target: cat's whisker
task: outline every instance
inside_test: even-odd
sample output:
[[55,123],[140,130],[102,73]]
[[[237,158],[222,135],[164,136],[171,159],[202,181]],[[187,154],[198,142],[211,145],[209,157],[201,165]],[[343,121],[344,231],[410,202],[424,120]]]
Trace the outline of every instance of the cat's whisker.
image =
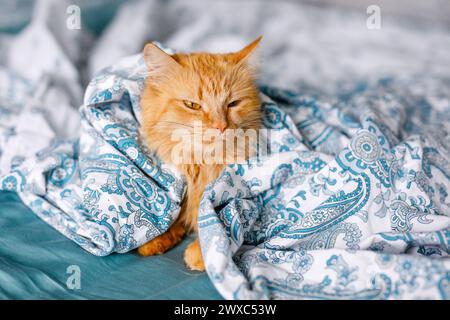
[[186,127],[193,128],[193,126],[191,125],[177,122],[171,121],[170,121],[163,120],[158,123],[163,123],[175,125]]
[[160,123],[152,126],[152,128],[156,128],[165,129],[175,130],[179,129],[191,131],[193,128],[192,126],[181,124],[174,123],[172,124],[168,124]]
[[252,119],[254,120],[249,120],[245,122],[241,125],[243,129],[250,129],[256,127],[260,127],[261,123],[261,120],[259,119]]

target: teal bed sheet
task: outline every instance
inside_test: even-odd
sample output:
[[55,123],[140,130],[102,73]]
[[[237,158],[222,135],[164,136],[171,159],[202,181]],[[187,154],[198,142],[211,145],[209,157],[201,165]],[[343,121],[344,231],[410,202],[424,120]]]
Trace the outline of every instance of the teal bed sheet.
[[[133,252],[100,257],[88,253],[35,216],[21,201],[15,193],[7,192],[0,192],[0,299],[222,299],[205,273],[191,272],[185,268],[182,257],[183,251],[189,239],[164,255],[144,258]],[[77,273],[78,266],[80,273],[80,289],[69,289],[66,281]]]

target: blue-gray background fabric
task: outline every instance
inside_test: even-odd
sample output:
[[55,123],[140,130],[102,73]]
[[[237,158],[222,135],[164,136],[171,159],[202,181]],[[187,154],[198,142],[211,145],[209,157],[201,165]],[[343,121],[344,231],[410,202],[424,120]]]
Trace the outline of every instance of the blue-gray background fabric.
[[[219,295],[205,273],[191,272],[186,269],[182,257],[183,251],[189,239],[185,240],[181,245],[161,256],[142,258],[134,252],[127,254],[113,254],[106,257],[97,257],[85,251],[37,217],[23,204],[15,193],[0,191],[0,299],[221,299]],[[65,283],[71,274],[66,272],[70,265],[79,265],[81,272],[81,290],[70,290]]]

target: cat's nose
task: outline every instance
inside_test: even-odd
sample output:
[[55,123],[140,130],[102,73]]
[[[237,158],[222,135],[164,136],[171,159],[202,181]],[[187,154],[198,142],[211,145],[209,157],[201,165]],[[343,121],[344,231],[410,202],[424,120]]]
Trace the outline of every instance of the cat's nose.
[[227,125],[226,123],[221,123],[219,124],[215,124],[214,127],[220,131],[222,133],[224,133],[225,129],[226,131]]

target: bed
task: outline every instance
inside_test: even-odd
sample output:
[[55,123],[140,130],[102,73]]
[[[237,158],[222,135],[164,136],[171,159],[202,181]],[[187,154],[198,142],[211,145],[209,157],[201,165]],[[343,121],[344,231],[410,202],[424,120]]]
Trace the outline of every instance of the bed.
[[[450,35],[445,17],[433,22],[426,17],[396,15],[396,9],[385,13],[383,31],[363,28],[367,17],[365,9],[358,6],[350,8],[329,6],[322,1],[320,6],[304,2],[261,2],[214,1],[204,12],[205,2],[200,0],[187,4],[182,1],[130,1],[126,2],[102,0],[89,5],[89,1],[78,1],[86,23],[80,32],[61,27],[67,17],[65,10],[70,2],[39,2],[34,8],[28,1],[18,1],[18,7],[5,2],[11,12],[18,12],[8,25],[0,26],[0,52],[2,72],[0,76],[14,74],[14,88],[0,83],[0,112],[7,116],[15,114],[10,107],[21,108],[30,89],[39,91],[29,83],[41,82],[43,76],[51,77],[55,67],[50,57],[62,58],[58,67],[63,77],[56,78],[55,88],[62,87],[66,95],[51,97],[73,107],[73,113],[81,103],[84,91],[88,83],[99,71],[124,57],[140,52],[144,43],[151,40],[157,40],[176,50],[202,50],[223,51],[234,50],[260,34],[264,35],[262,54],[265,62],[261,71],[260,83],[292,90],[306,96],[332,103],[344,102],[356,108],[360,93],[395,79],[403,83],[420,83],[424,92],[431,93],[449,81],[450,67]],[[189,239],[164,255],[142,258],[133,251],[123,254],[117,252],[100,258],[89,253],[46,223],[24,204],[15,192],[0,191],[0,299],[212,299],[231,298],[231,293],[221,295],[216,288],[217,279],[210,280],[208,274],[188,271],[183,262],[182,253]],[[45,50],[33,48],[31,39],[45,33],[42,43],[48,46]],[[81,272],[79,286],[71,287],[70,283],[79,268]],[[306,298],[339,298],[339,295],[324,295],[306,296]],[[36,55],[32,61],[17,52],[32,52]],[[0,139],[0,146],[4,147],[7,140],[6,134]],[[434,13],[437,5],[443,5],[434,1],[429,3]],[[0,128],[7,128],[10,120],[6,117]],[[441,298],[448,298],[448,289],[442,289]],[[56,14],[57,18],[49,22],[48,17]],[[77,131],[79,127],[75,126],[69,130]],[[234,12],[225,16],[222,12]],[[34,59],[43,62],[36,65]],[[100,15],[101,19],[92,18]]]

